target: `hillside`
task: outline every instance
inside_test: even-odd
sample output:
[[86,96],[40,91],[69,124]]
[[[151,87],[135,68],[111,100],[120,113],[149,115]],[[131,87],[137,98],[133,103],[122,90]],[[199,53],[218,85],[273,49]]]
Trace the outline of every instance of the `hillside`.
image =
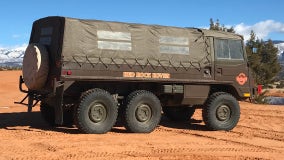
[[284,41],[279,41],[281,42],[277,43],[274,42],[275,45],[278,49],[278,53],[280,64],[281,62],[284,66]]
[[22,65],[22,61],[23,59],[24,53],[26,46],[21,46],[23,47],[7,48],[0,48],[0,66],[6,66],[13,67],[17,67]]

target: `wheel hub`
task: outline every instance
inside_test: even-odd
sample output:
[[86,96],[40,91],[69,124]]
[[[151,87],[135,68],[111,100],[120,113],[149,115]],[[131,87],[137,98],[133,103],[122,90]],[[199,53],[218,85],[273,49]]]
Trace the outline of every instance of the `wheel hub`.
[[145,122],[149,120],[151,118],[152,114],[151,109],[148,105],[144,104],[141,104],[141,105],[137,107],[135,115],[136,115],[137,120],[141,122]]
[[100,103],[95,103],[95,104],[91,106],[89,112],[89,116],[90,120],[91,120],[96,123],[103,121],[106,119],[107,113],[106,109],[104,105]]
[[224,121],[230,118],[231,112],[229,106],[225,105],[222,105],[218,107],[217,110],[216,115],[218,119],[218,120],[223,121]]

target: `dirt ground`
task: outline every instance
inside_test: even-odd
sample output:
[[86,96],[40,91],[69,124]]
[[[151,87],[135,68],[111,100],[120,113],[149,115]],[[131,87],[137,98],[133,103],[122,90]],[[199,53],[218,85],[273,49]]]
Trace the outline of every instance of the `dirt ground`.
[[264,95],[268,96],[279,97],[284,97],[284,89],[283,88],[281,89],[268,89],[266,94]]
[[12,103],[20,100],[25,95],[18,91],[18,76],[22,73],[19,71],[0,71],[0,159],[79,159],[140,159],[160,159],[164,160],[171,159],[272,159],[284,159],[284,106],[260,105],[252,104],[245,102],[240,102],[241,108],[241,116],[240,121],[236,127],[231,131],[207,131],[201,117],[201,110],[197,110],[190,122],[182,123],[171,122],[167,118],[163,117],[159,126],[155,131],[149,134],[139,134],[127,133],[123,127],[114,127],[112,131],[106,134],[100,135],[82,134],[75,128],[68,128],[64,127],[52,128],[47,125],[41,118],[38,106],[34,108],[32,113],[26,113],[27,108],[23,106]]

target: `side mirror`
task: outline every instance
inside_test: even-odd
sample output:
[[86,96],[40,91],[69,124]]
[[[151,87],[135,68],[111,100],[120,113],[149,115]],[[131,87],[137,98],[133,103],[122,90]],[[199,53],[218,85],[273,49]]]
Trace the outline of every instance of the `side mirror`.
[[252,51],[253,53],[257,53],[258,49],[259,48],[252,48]]

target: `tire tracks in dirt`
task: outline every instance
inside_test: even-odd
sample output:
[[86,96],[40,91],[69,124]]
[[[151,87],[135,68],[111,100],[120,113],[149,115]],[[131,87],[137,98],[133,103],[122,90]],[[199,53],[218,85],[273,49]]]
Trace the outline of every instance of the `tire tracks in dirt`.
[[248,137],[257,137],[266,139],[279,141],[284,142],[284,132],[278,131],[269,130],[258,128],[246,126],[240,125],[237,126],[240,128],[246,128],[241,131],[233,131],[231,132],[237,133],[241,135],[246,135]]
[[274,115],[260,114],[250,114],[250,116],[264,117],[267,118],[278,118],[276,119],[280,118],[283,118],[284,116],[280,115]]
[[[229,142],[230,143],[236,144],[242,147],[246,147],[245,149],[231,148],[218,148],[212,149],[212,152],[221,151],[240,152],[246,151],[253,152],[275,152],[279,153],[280,151],[273,148],[266,147],[258,145],[256,145],[239,141],[229,139],[210,136],[209,135],[205,133],[203,134],[195,132],[190,130],[180,129],[162,128],[158,129],[161,130],[169,132],[173,132],[181,134],[188,134],[193,136],[205,138],[220,142],[221,141],[227,143]],[[208,150],[206,149],[200,149],[200,151],[204,152]],[[235,133],[231,131],[229,131],[232,133]]]

